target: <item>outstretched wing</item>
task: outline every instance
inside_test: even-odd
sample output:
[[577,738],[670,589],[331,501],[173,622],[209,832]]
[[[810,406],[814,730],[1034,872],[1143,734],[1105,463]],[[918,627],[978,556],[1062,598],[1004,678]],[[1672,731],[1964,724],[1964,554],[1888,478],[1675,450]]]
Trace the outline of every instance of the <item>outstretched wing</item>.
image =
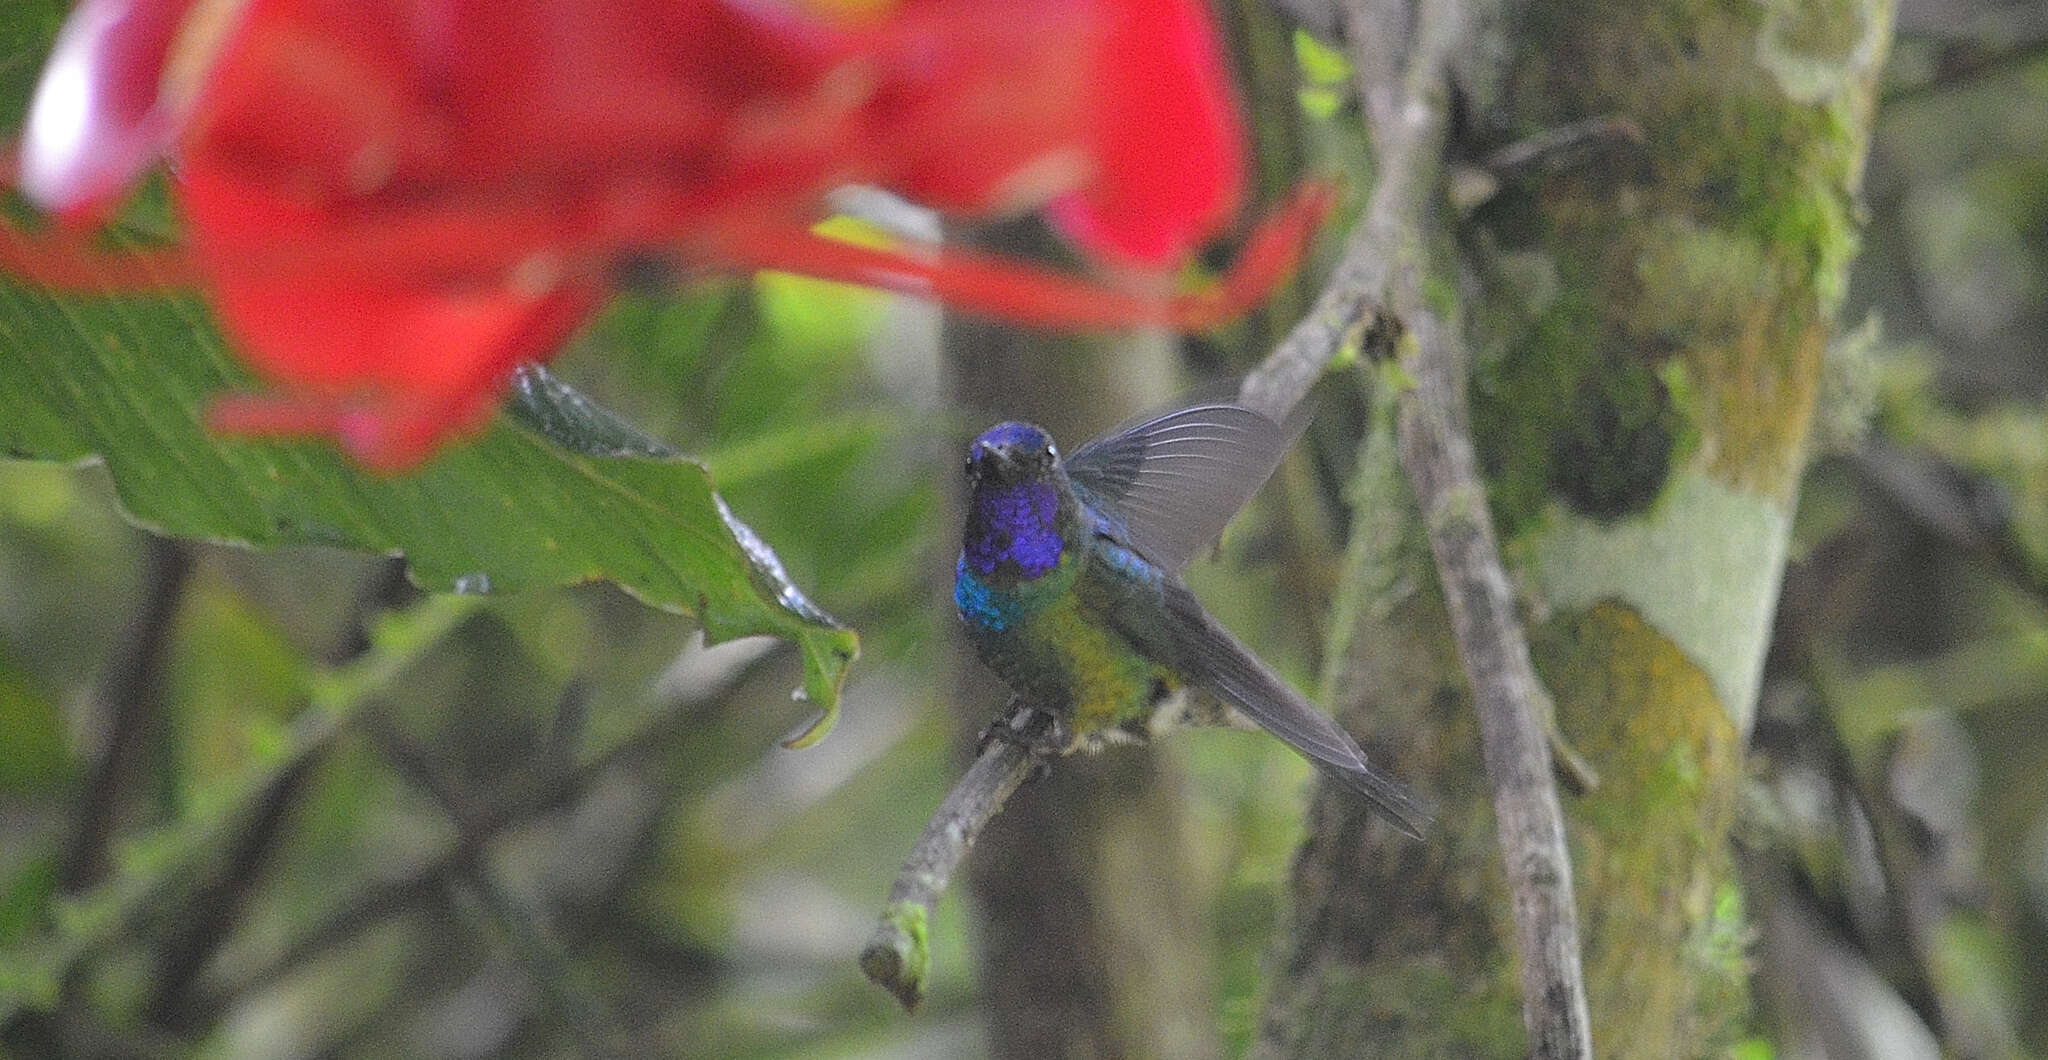
[[1307,417],[1298,415],[1283,425],[1234,402],[1212,402],[1186,407],[1135,424],[1084,445],[1065,460],[1065,468],[1086,502],[1109,521],[1111,530],[1156,565],[1177,573],[1198,552],[1215,541],[1228,523],[1272,473]]
[[1191,682],[1205,688],[1311,760],[1325,774],[1363,796],[1401,832],[1420,839],[1433,814],[1396,781],[1370,763],[1352,737],[1220,626],[1178,578],[1163,575],[1147,579],[1119,578],[1119,565],[1092,563],[1086,569],[1083,592],[1100,591],[1108,602],[1102,611],[1144,656],[1166,663]]

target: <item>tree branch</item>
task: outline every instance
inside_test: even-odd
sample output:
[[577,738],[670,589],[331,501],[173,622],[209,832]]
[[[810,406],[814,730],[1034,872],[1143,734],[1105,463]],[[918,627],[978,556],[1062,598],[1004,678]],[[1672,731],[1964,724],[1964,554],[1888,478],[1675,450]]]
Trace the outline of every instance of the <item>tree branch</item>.
[[993,733],[974,763],[955,785],[925,827],[898,876],[873,935],[859,957],[867,978],[891,991],[906,1010],[914,1010],[923,997],[929,970],[928,928],[933,909],[984,826],[997,815],[1043,757],[1029,749],[1046,725],[1047,715],[1013,701],[1007,718],[999,724],[1009,731]]
[[322,915],[311,929],[288,941],[258,969],[196,1001],[199,1010],[216,1015],[235,999],[261,991],[372,927],[438,896],[462,881],[467,866],[482,855],[484,847],[504,832],[571,805],[616,768],[636,758],[655,754],[694,729],[766,660],[788,649],[778,642],[751,649],[720,645],[721,659],[705,663],[675,695],[673,704],[570,768],[548,773],[540,785],[464,811],[468,817],[448,847],[400,878],[369,882]]
[[[1379,166],[1377,183],[1335,272],[1310,314],[1244,383],[1240,399],[1269,415],[1284,416],[1347,342],[1368,326],[1398,326],[1402,363],[1416,383],[1400,396],[1399,441],[1404,469],[1413,484],[1450,613],[1460,657],[1474,695],[1520,947],[1524,1019],[1534,1056],[1590,1057],[1591,1045],[1571,869],[1546,733],[1552,707],[1534,671],[1494,533],[1467,421],[1465,401],[1467,358],[1453,323],[1442,319],[1424,298],[1425,277],[1450,270],[1437,267],[1435,219],[1444,181],[1443,157],[1451,108],[1451,60],[1472,47],[1481,24],[1495,14],[1480,0],[1434,0],[1409,11],[1413,26],[1402,23],[1394,6],[1351,0],[1344,11]],[[1406,66],[1394,58],[1407,43]]]
[[98,882],[105,872],[107,846],[121,819],[120,807],[144,738],[156,723],[162,704],[162,669],[170,632],[194,561],[190,548],[177,541],[146,533],[143,538],[144,569],[138,609],[93,696],[106,724],[106,735],[81,797],[73,831],[60,862],[59,889],[66,893],[78,893]]
[[1387,20],[1376,12],[1359,11],[1355,0],[1346,11],[1354,23],[1350,39],[1374,43],[1355,47],[1359,82],[1379,164],[1375,184],[1338,261],[1310,311],[1240,385],[1239,401],[1267,416],[1283,422],[1343,348],[1383,322],[1381,318],[1395,249],[1411,239],[1435,189],[1448,110],[1450,50],[1454,34],[1438,34],[1434,40],[1419,40],[1405,71],[1394,59]]
[[[197,1012],[189,1003],[189,989],[235,927],[247,897],[263,875],[272,850],[286,836],[285,823],[318,764],[325,760],[325,747],[316,747],[306,756],[293,759],[265,781],[239,819],[236,832],[225,842],[219,867],[186,896],[183,915],[178,916],[160,951],[148,1012],[153,1022],[194,1034],[205,1024],[190,1022]],[[327,654],[329,666],[345,666],[371,651],[371,626],[378,615],[399,608],[419,596],[407,579],[405,561],[393,558],[382,562],[356,597],[338,645]]]
[[1546,730],[1553,708],[1534,671],[1506,572],[1501,562],[1466,420],[1464,386],[1465,354],[1453,330],[1422,305],[1416,274],[1406,271],[1396,284],[1393,300],[1407,328],[1402,361],[1417,381],[1401,398],[1398,435],[1403,466],[1413,484],[1447,604],[1461,660],[1473,692],[1519,942],[1524,1019],[1534,1057],[1591,1057],[1591,1041],[1579,946],[1571,866]]

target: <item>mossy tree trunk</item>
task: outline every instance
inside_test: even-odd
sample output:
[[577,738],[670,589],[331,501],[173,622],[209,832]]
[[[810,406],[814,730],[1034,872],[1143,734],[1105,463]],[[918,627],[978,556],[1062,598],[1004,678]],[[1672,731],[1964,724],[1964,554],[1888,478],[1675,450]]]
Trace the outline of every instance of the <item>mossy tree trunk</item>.
[[[1536,664],[1556,702],[1561,731],[1603,778],[1596,791],[1565,794],[1596,1051],[1612,1058],[1718,1055],[1746,1024],[1746,922],[1727,847],[1742,782],[1743,757],[1821,369],[1856,240],[1855,199],[1892,12],[1890,0],[1768,0],[1761,2],[1542,0],[1510,8],[1492,54],[1476,54],[1445,172],[1512,141],[1606,116],[1632,120],[1642,140],[1597,140],[1500,178],[1499,192],[1450,222],[1462,281],[1439,293],[1476,351],[1470,403],[1494,516],[1525,607]],[[1320,794],[1297,869],[1293,926],[1276,954],[1260,1050],[1265,1056],[1513,1056],[1525,1053],[1509,910],[1469,699],[1386,412],[1364,441],[1350,498],[1356,518],[1331,625],[1325,694],[1356,732],[1445,808],[1440,833],[1421,845],[1395,837],[1346,798]]]

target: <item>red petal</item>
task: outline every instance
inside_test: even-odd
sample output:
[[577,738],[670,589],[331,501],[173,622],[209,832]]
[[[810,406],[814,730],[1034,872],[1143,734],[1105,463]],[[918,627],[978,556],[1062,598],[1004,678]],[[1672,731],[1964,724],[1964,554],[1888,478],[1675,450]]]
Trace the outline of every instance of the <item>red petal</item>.
[[[1156,268],[1177,263],[1234,217],[1242,191],[1240,128],[1218,46],[1202,0],[899,0],[867,21],[834,21],[780,0],[82,0],[45,78],[21,161],[30,194],[61,212],[101,206],[176,141],[176,190],[197,269],[225,330],[279,394],[223,403],[216,419],[241,432],[331,434],[366,464],[403,468],[487,417],[515,363],[546,357],[594,308],[615,265],[645,252],[683,264],[775,258],[811,272],[893,272],[901,264],[790,241],[717,253],[720,233],[802,233],[831,186],[848,181],[881,183],[957,214],[982,215],[1044,205],[1079,244],[1111,265]],[[1171,300],[1103,289],[998,263],[948,260],[912,281],[1021,319],[1063,322],[1164,318],[1191,327],[1262,292],[1292,259],[1310,225],[1293,211],[1219,292]],[[70,256],[29,249],[6,259],[92,280]],[[557,276],[551,286],[513,286],[507,276]]]
[[46,288],[92,294],[153,290],[197,284],[191,262],[179,248],[104,251],[90,244],[84,231],[67,229],[34,234],[25,232],[0,218],[0,271]]
[[105,206],[161,156],[176,134],[176,116],[161,98],[164,75],[174,42],[196,0],[83,0],[65,22],[38,86],[27,119],[19,161],[19,183],[24,194],[50,212],[75,217]]
[[885,185],[938,210],[984,215],[1037,208],[1087,178],[1093,92],[1088,80],[1108,28],[1098,0],[938,0],[909,8],[876,35],[882,78],[869,113],[869,150]]
[[1104,5],[1116,15],[1106,46],[1098,53],[1090,144],[1096,172],[1088,184],[1054,203],[1049,215],[1076,243],[1111,263],[1155,268],[1174,265],[1213,236],[1236,215],[1243,190],[1242,132],[1227,71],[1204,4],[1194,0],[1112,0]]
[[242,398],[216,407],[213,424],[231,433],[271,435],[330,434],[361,463],[376,470],[395,471],[415,465],[451,439],[476,429],[496,405],[516,364],[548,359],[601,302],[601,291],[572,286],[534,297],[501,291],[461,294],[355,281],[282,281],[225,277],[208,284],[217,313],[242,352],[282,393],[274,398]]
[[237,394],[220,396],[210,403],[206,417],[208,428],[217,434],[258,438],[332,437],[358,465],[382,473],[400,473],[417,467],[447,442],[480,427],[493,407],[491,402],[477,402],[453,408],[406,401],[367,401],[354,403],[327,395],[285,392],[277,394]]

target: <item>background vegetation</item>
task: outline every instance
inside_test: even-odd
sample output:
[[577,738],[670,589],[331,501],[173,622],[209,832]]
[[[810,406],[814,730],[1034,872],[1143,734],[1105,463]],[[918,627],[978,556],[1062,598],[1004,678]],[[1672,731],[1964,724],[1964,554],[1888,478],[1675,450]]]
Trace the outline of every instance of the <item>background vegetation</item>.
[[[424,596],[391,558],[314,546],[244,549],[152,535],[120,514],[149,483],[116,485],[101,465],[0,462],[0,1055],[411,1056],[966,1056],[1031,1029],[988,1026],[1005,964],[972,959],[978,929],[957,898],[941,910],[934,995],[913,1018],[862,979],[853,961],[903,852],[955,774],[970,734],[1001,705],[953,647],[949,599],[960,442],[996,415],[1032,414],[1077,440],[1189,385],[1252,364],[1298,305],[1196,341],[1081,342],[1006,333],[1015,350],[919,304],[778,276],[621,298],[557,372],[661,441],[701,458],[734,511],[776,546],[794,582],[862,637],[837,731],[813,748],[786,752],[775,741],[807,721],[798,651],[757,639],[701,649],[694,624],[602,584],[494,595]],[[2048,477],[2048,24],[2032,4],[1905,4],[1866,181],[1861,250],[1829,368],[1763,691],[1738,836],[1756,1019],[1736,1035],[1740,1056],[2010,1056],[2048,1048]],[[1235,1054],[1254,1037],[1311,773],[1274,740],[1201,732],[1078,768],[1160,793],[1131,812],[1173,829],[1180,860],[1161,889],[1122,893],[1136,920],[1182,910],[1170,955],[1107,936],[1114,988],[1155,981],[1185,1016],[1162,1055]],[[1343,493],[1370,410],[1345,381],[1326,388],[1308,443],[1194,579],[1224,622],[1310,688],[1348,522]],[[1342,167],[1356,152],[1341,68],[1266,28],[1238,34],[1260,112],[1261,156]],[[24,294],[0,303],[0,372],[17,372],[46,340]],[[10,25],[9,84],[33,68],[51,23]],[[148,308],[115,306],[70,337],[142,323]],[[976,856],[999,866],[1027,837],[996,829]],[[1050,827],[1116,832],[1113,823],[1052,818]],[[1029,230],[988,235],[1012,248],[1044,242]]]

